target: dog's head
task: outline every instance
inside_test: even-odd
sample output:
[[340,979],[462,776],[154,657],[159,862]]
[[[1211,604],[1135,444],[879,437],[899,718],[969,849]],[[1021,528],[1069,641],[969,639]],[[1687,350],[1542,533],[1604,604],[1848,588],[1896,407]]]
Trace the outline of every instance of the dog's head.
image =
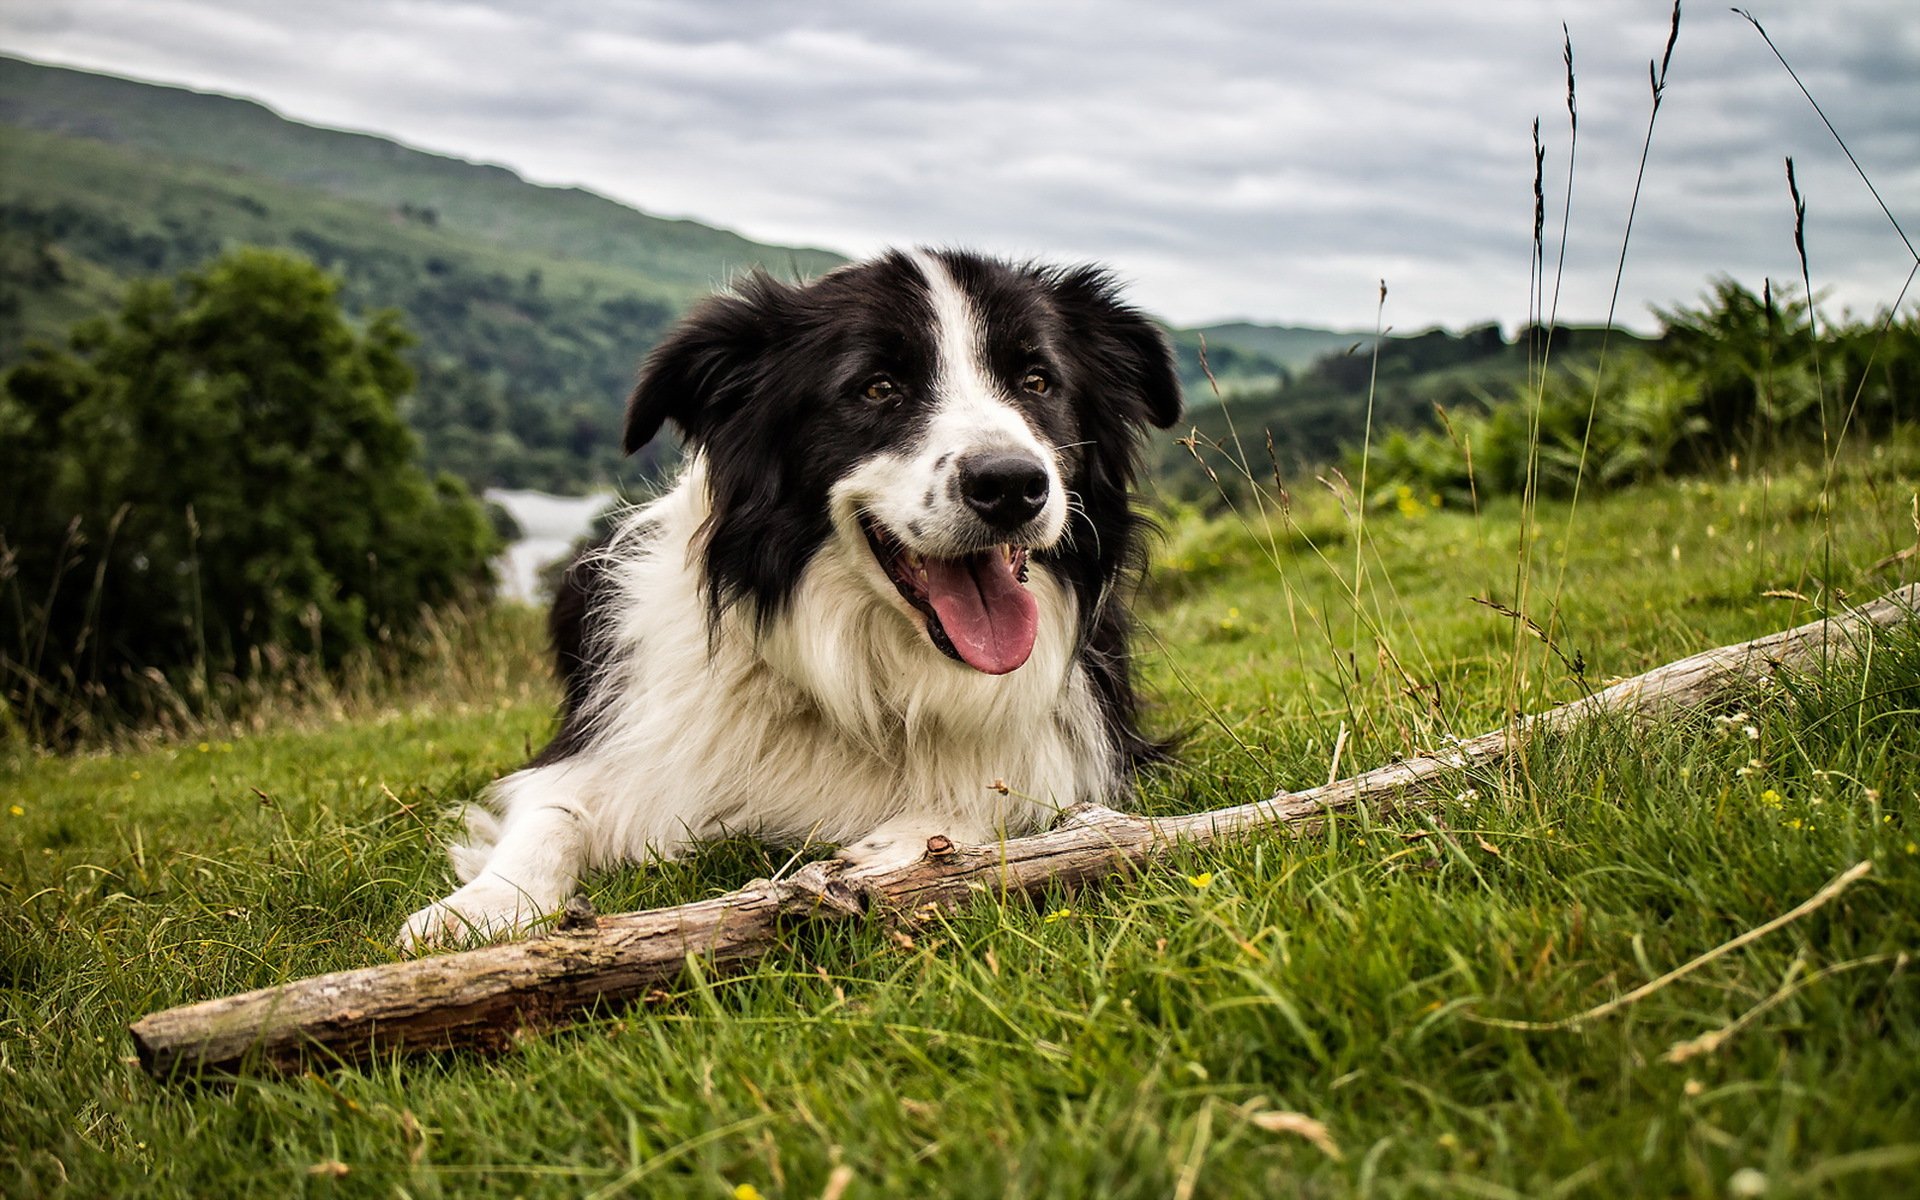
[[892,252],[797,286],[758,273],[696,308],[648,359],[628,405],[624,449],[636,451],[670,421],[703,460],[712,506],[703,566],[713,613],[744,601],[762,623],[781,612],[811,558],[833,538],[863,553],[872,590],[921,626],[932,646],[979,671],[999,675],[1021,666],[1032,649],[1037,621],[1027,572],[1051,569],[1080,596],[1083,626],[1131,554],[1133,518],[1129,503],[1141,427],[1169,427],[1180,415],[1180,395],[1166,339],[1151,322],[1119,301],[1112,282],[1102,271],[1011,265],[962,252]]

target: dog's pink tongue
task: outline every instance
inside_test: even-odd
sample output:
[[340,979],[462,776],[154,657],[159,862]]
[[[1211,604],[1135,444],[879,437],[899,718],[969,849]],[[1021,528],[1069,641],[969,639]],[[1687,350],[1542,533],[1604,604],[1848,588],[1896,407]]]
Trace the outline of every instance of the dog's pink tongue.
[[989,675],[1003,675],[1020,667],[1030,656],[1037,633],[1037,603],[1015,576],[1015,568],[996,549],[954,559],[928,558],[926,566],[929,599],[955,649],[966,663]]

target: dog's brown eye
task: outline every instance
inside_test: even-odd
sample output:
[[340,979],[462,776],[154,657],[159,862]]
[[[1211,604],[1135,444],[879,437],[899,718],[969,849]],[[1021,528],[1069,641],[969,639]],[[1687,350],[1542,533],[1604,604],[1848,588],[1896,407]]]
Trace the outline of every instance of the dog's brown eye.
[[868,381],[862,392],[865,399],[876,402],[885,402],[898,397],[900,389],[892,380],[884,376],[879,376]]
[[1021,379],[1021,387],[1023,391],[1038,395],[1045,395],[1051,390],[1053,383],[1050,377],[1046,372],[1039,370],[1031,370]]

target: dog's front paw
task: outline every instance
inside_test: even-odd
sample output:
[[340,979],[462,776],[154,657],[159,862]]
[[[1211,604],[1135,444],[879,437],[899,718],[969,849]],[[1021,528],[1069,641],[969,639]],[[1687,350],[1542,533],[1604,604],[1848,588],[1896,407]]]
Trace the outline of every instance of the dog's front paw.
[[548,914],[524,890],[483,878],[465,886],[446,898],[411,914],[395,938],[402,951],[413,953],[500,938],[524,930]]
[[904,867],[936,853],[950,856],[958,845],[980,839],[959,834],[950,834],[935,827],[882,827],[841,848],[836,857],[862,873],[876,873]]
[[918,856],[901,837],[887,834],[872,834],[856,842],[842,846],[836,857],[858,870],[882,870],[905,865]]

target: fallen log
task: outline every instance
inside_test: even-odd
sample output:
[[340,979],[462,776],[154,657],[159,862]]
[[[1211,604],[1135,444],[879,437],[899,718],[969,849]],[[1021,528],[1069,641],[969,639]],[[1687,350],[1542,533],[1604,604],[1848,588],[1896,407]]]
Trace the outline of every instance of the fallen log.
[[883,905],[908,918],[986,894],[1031,893],[1113,875],[1183,842],[1198,845],[1278,826],[1308,833],[1328,815],[1368,803],[1376,812],[1434,802],[1465,768],[1495,765],[1531,732],[1567,730],[1605,713],[1644,714],[1687,707],[1786,667],[1814,666],[1851,649],[1862,631],[1912,619],[1920,605],[1920,585],[1910,585],[1837,617],[1684,658],[1507,727],[1326,785],[1215,811],[1153,819],[1086,804],[1067,811],[1058,825],[1044,833],[986,846],[958,846],[936,835],[920,861],[888,870],[862,873],[834,860],[811,863],[784,879],[756,881],[725,896],[658,910],[596,917],[577,901],[551,933],[526,940],[329,974],[149,1014],[129,1027],[142,1065],[157,1078],[259,1067],[288,1068],[316,1058],[358,1059],[386,1051],[501,1046],[520,1030],[555,1024],[598,1004],[628,1001],[682,976],[691,955],[721,970],[766,955],[794,921],[858,918]]

